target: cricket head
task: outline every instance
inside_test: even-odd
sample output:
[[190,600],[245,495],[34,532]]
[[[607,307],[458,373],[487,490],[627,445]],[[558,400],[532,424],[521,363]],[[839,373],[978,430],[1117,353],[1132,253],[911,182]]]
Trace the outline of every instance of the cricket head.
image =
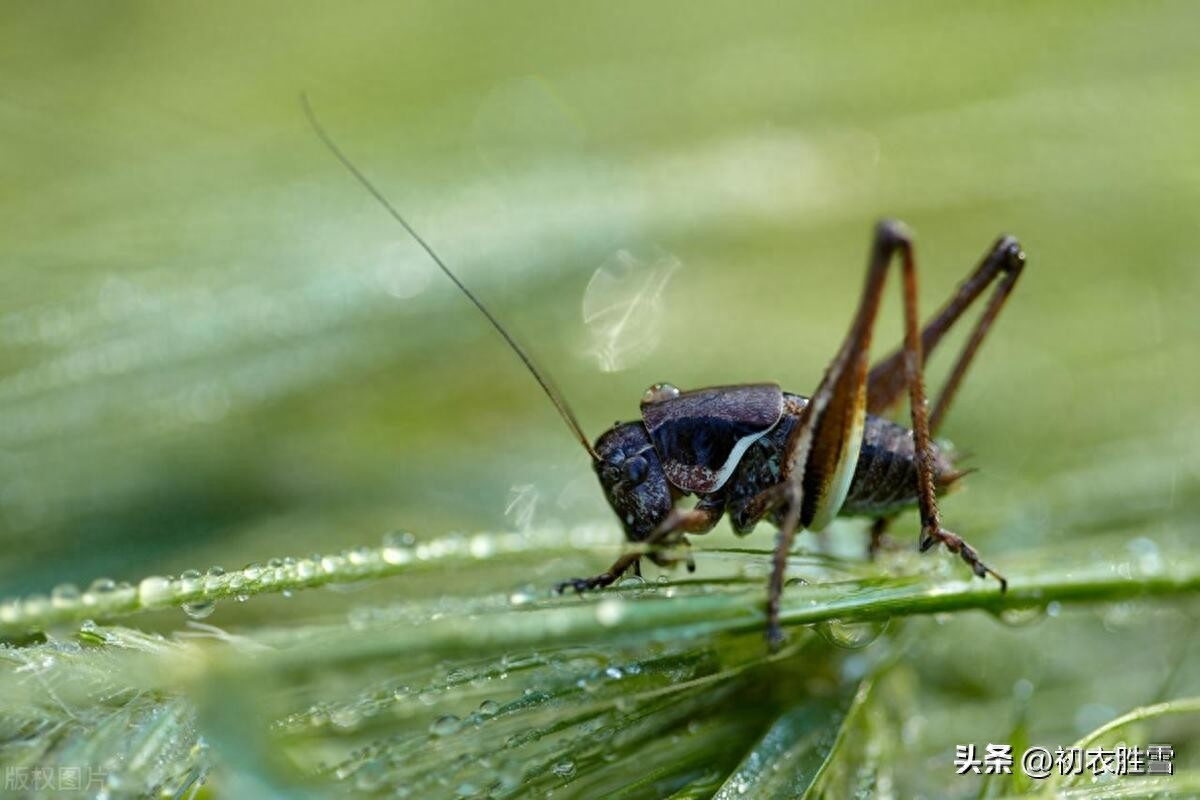
[[597,457],[594,461],[594,467],[608,502],[622,523],[629,541],[634,542],[644,541],[670,514],[675,498],[657,453],[642,422],[617,423],[598,438],[594,446]]

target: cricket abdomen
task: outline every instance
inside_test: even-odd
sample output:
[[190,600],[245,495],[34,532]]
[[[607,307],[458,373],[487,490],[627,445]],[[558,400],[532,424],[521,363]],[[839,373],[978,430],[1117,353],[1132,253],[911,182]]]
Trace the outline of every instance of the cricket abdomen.
[[[839,513],[845,515],[883,517],[918,504],[918,469],[912,430],[881,417],[868,416],[864,429],[863,440],[850,489]],[[940,494],[959,477],[950,457],[935,444],[931,445],[933,460],[933,476],[935,488]]]
[[[913,436],[910,429],[884,418],[867,414],[865,419],[862,444],[848,493],[838,515],[884,517],[918,504],[918,473]],[[727,510],[735,532],[744,534],[752,530],[759,519],[750,501],[755,496],[782,480],[782,456],[791,431],[799,419],[808,399],[785,393],[785,408],[783,417],[775,428],[753,445],[745,455],[727,486]],[[940,493],[949,487],[961,474],[955,468],[951,457],[933,444],[933,475],[936,490]],[[780,508],[769,511],[769,520],[778,525],[785,511]]]

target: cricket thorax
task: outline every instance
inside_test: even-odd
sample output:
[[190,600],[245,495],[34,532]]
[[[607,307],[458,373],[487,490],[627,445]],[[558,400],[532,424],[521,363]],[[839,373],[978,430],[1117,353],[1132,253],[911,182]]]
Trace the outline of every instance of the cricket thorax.
[[[910,429],[882,417],[867,415],[864,426],[862,443],[849,491],[838,514],[882,517],[918,504],[918,471],[913,436]],[[748,502],[761,492],[780,483],[783,478],[783,465],[788,439],[807,403],[807,398],[785,393],[784,414],[778,425],[749,448],[727,486],[727,509],[733,529],[740,534],[751,532],[758,520]],[[933,448],[934,483],[940,493],[949,488],[960,476],[950,455],[935,444]],[[769,520],[778,526],[786,509],[779,508],[769,514]]]

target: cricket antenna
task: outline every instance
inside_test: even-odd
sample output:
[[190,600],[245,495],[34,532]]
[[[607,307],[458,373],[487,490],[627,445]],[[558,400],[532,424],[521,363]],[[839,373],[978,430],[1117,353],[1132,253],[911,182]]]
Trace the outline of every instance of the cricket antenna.
[[300,99],[305,114],[314,132],[331,153],[350,173],[414,239],[442,271],[466,296],[487,319],[521,360],[554,405],[565,422],[594,461],[599,461],[600,457],[588,440],[569,405],[547,374],[536,365],[532,358],[470,289],[463,284],[419,233],[408,222],[382,193],[355,165],[345,154],[326,131],[316,116],[306,93],[302,93]]

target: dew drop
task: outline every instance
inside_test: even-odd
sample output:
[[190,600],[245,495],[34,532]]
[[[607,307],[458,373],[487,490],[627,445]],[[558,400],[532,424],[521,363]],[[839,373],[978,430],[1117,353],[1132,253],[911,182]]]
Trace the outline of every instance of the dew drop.
[[201,573],[194,569],[190,569],[181,573],[179,580],[179,590],[183,593],[191,594],[200,590],[202,585],[201,582]]
[[535,592],[532,586],[527,585],[515,591],[510,594],[508,599],[511,606],[522,606],[533,602],[536,598]]
[[101,577],[92,581],[87,591],[92,594],[100,596],[107,596],[116,590],[116,583],[111,578]]
[[1042,620],[1044,616],[1042,608],[1038,606],[1028,606],[1030,607],[1005,609],[992,615],[1006,626],[1017,628],[1030,626]]
[[477,534],[471,538],[468,549],[471,556],[477,559],[486,559],[492,556],[495,551],[495,542],[493,537],[487,534]]
[[624,615],[624,602],[620,600],[612,598],[607,598],[596,605],[596,618],[599,624],[605,627],[612,627],[618,625],[621,621]]
[[361,568],[367,566],[371,560],[371,552],[369,548],[362,546],[354,549],[347,554],[348,561],[353,566]]
[[191,603],[187,603],[182,606],[184,613],[189,617],[193,619],[203,619],[209,617],[214,611],[216,607],[216,603],[213,599]]
[[847,649],[859,649],[867,646],[874,642],[887,628],[887,621],[877,622],[845,623],[835,619],[817,624],[816,629],[825,640],[837,647]]
[[448,714],[440,717],[431,724],[429,730],[432,735],[439,737],[443,737],[451,735],[457,732],[461,726],[461,721],[456,715]]
[[1059,616],[1062,610],[1062,604],[1058,601],[1050,601],[1046,607],[1046,615],[1052,618]]
[[630,597],[635,597],[641,595],[647,591],[649,587],[646,580],[642,577],[637,575],[629,575],[616,582],[615,587],[624,595]]
[[79,602],[81,596],[78,588],[74,584],[66,583],[54,587],[51,592],[51,604],[57,608],[67,608],[72,606]]
[[570,760],[563,760],[555,764],[552,768],[554,774],[562,778],[570,778],[574,776],[576,772],[576,766],[574,762]]
[[384,535],[381,555],[385,563],[392,565],[400,565],[412,562],[415,558],[414,546],[415,538],[411,533],[401,532],[395,532]]
[[645,391],[641,400],[641,404],[646,405],[660,403],[678,397],[681,393],[677,387],[669,383],[657,383],[652,385]]
[[1137,537],[1127,543],[1126,548],[1136,557],[1139,570],[1144,574],[1155,574],[1162,571],[1163,563],[1158,546],[1154,541],[1146,537]]
[[1140,623],[1142,619],[1135,604],[1128,602],[1117,602],[1109,605],[1103,613],[1102,619],[1105,629],[1111,632],[1117,632],[1131,628]]
[[213,565],[207,570],[204,580],[204,588],[206,592],[211,593],[217,591],[221,588],[226,572],[224,568],[218,565]]
[[490,700],[484,700],[480,705],[478,711],[480,715],[487,717],[493,716],[499,712],[500,706],[498,702],[488,699]]
[[386,775],[383,766],[376,762],[367,763],[355,773],[355,786],[358,790],[366,792],[374,792],[383,787],[386,781]]
[[170,579],[160,576],[150,576],[141,580],[138,585],[138,596],[140,603],[144,606],[150,607],[166,603],[172,598],[172,585]]
[[361,716],[356,709],[349,707],[341,707],[332,711],[329,716],[330,721],[334,726],[344,729],[351,729],[357,726],[361,720]]

